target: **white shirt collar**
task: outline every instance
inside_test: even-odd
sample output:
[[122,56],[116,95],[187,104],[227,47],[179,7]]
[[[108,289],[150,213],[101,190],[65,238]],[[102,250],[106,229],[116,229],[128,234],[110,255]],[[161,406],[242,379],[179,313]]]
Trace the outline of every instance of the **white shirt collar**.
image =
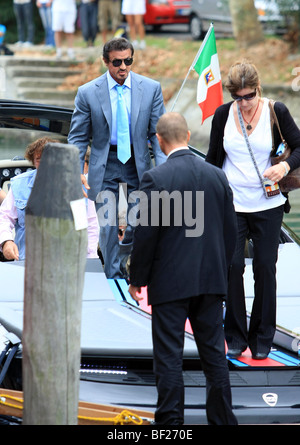
[[[118,84],[115,79],[113,79],[109,72],[110,71],[107,71],[107,75],[108,83],[109,90],[113,89],[115,86],[116,85]],[[124,85],[130,89],[131,87],[131,74],[130,71],[127,77],[124,82]]]
[[172,150],[167,156],[167,158],[172,154],[177,151],[185,149],[188,150],[190,149],[186,146],[181,146],[183,147],[179,147]]

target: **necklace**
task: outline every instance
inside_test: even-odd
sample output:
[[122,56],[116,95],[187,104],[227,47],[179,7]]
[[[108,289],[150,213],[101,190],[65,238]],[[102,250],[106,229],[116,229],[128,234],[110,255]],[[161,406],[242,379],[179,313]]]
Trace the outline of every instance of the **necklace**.
[[252,128],[252,127],[251,123],[255,116],[259,106],[259,100],[258,103],[254,113],[252,117],[249,122],[247,122],[243,114],[241,109],[241,112],[242,116],[247,125],[246,127],[249,132]]

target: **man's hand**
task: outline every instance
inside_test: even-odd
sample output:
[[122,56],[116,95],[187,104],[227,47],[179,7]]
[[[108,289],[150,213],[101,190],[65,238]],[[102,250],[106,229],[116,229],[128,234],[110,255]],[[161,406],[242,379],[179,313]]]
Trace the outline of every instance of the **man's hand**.
[[19,260],[19,253],[18,248],[14,241],[10,240],[9,240],[5,242],[2,248],[3,253],[4,257],[8,260]]
[[[81,181],[84,187],[88,190],[90,189],[90,188],[87,181],[86,176],[83,174],[81,174]],[[87,194],[83,188],[83,193],[86,198],[88,197]]]
[[134,286],[130,284],[128,290],[132,298],[137,302],[143,300],[143,297],[137,295],[141,293],[141,287]]

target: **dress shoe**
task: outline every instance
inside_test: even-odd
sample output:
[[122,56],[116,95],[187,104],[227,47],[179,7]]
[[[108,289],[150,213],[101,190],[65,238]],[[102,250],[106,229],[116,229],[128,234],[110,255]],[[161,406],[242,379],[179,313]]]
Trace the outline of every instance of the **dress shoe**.
[[267,358],[268,357],[268,353],[255,353],[257,354],[252,354],[252,358],[256,360],[263,360]]
[[237,357],[241,355],[243,351],[241,348],[229,348],[227,352],[227,356],[231,358],[233,358]]

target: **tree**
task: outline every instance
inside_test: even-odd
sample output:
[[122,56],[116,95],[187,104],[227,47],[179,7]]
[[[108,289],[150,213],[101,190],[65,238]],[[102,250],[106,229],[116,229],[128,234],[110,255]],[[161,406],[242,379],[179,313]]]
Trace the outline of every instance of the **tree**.
[[288,31],[288,38],[292,45],[292,49],[300,51],[300,0],[275,0],[279,8],[280,13],[282,14],[285,19],[286,24]]
[[237,42],[240,47],[248,47],[263,41],[264,37],[262,28],[257,15],[257,11],[254,4],[254,0],[229,0],[229,5],[232,19],[233,29],[233,33],[235,38]]

